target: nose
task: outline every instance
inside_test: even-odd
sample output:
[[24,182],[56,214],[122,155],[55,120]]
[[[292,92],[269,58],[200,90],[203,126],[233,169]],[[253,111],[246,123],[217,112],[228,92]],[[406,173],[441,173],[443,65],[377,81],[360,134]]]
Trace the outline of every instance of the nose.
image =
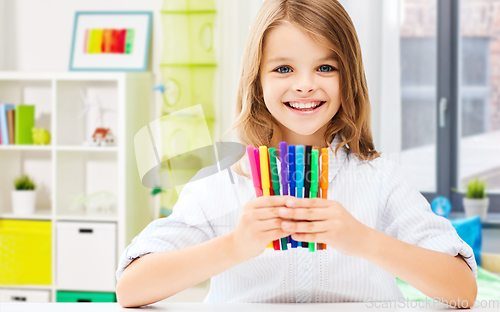
[[315,90],[316,88],[313,77],[309,75],[303,74],[298,77],[296,83],[295,81],[295,85],[294,90],[301,93],[309,93]]

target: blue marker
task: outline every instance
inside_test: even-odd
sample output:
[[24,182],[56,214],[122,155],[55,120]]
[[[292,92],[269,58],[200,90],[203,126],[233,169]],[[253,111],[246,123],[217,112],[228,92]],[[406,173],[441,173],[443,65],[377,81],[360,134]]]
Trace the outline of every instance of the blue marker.
[[[295,196],[296,177],[295,176],[295,147],[294,145],[290,145],[289,147],[288,145],[288,170],[289,168],[288,175],[288,181],[290,188],[289,196]],[[294,240],[289,235],[290,243],[292,248],[297,248],[298,242]]]
[[289,195],[291,196],[295,196],[295,190],[296,184],[295,179],[296,181],[295,172],[295,146],[293,145],[289,145],[288,148],[288,180],[290,188]]
[[304,146],[302,145],[297,145],[296,148],[296,155],[295,176],[296,180],[297,196],[299,198],[303,198],[304,176]]

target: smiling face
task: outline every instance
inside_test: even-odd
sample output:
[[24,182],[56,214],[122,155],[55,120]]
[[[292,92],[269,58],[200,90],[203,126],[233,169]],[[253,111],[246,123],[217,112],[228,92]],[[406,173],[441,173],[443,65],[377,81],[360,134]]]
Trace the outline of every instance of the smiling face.
[[324,135],[327,125],[340,108],[340,101],[338,64],[333,52],[315,41],[304,31],[288,22],[284,23],[270,30],[266,35],[260,72],[260,80],[266,107],[278,122],[283,134],[283,139],[290,144],[318,145],[324,146]]

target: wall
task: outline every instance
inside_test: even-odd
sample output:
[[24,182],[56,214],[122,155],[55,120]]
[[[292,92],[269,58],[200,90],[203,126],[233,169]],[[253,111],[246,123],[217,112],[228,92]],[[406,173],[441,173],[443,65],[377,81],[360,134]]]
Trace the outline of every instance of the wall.
[[[122,11],[146,10],[154,12],[150,66],[157,82],[160,82],[158,66],[161,60],[163,31],[160,11],[163,0],[94,0],[78,1],[56,0],[0,0],[0,70],[31,71],[68,71],[75,11],[109,10]],[[394,110],[399,102],[398,84],[391,81],[399,79],[399,60],[394,58],[388,51],[398,52],[399,47],[383,47],[382,41],[394,44],[394,38],[400,38],[394,31],[397,26],[397,8],[392,0],[340,0],[349,13],[355,25],[361,45],[372,108],[372,130],[376,148],[387,152],[399,150],[398,146],[390,146],[394,142],[399,142],[390,129],[397,128],[398,120],[390,117],[399,115]],[[218,66],[215,83],[218,118],[215,141],[219,139],[229,128],[234,118],[234,109],[241,62],[241,57],[249,28],[263,1],[259,0],[215,0],[218,12],[214,36]],[[156,96],[156,117],[161,107],[161,96]],[[230,133],[223,137],[227,140],[236,139],[234,133]]]
[[[163,0],[87,0],[83,1],[49,0],[44,1],[32,0],[0,0],[0,70],[17,71],[68,71],[75,11],[153,11],[153,24],[150,67],[155,76],[156,82],[160,83],[159,64],[161,59],[163,44],[162,20],[160,12]],[[217,137],[229,128],[233,120],[236,95],[242,53],[249,27],[263,0],[215,0],[218,12],[215,28],[216,54],[219,66],[217,70],[215,88],[217,108],[219,115]],[[156,117],[160,113],[161,103],[161,96],[156,96]],[[236,138],[230,133],[225,139]],[[3,25],[9,25],[8,29]]]
[[139,1],[129,0],[96,0],[76,1],[54,0],[43,1],[31,0],[3,0],[5,6],[8,29],[6,33],[5,62],[3,70],[30,71],[68,71],[69,64],[75,11],[154,11],[152,58],[153,64],[157,64],[161,50],[161,21],[159,12],[162,0],[143,0]]

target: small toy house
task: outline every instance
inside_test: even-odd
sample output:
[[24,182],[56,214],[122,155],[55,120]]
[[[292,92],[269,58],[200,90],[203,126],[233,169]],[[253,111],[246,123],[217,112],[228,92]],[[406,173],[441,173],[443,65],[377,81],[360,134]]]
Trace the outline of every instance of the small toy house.
[[94,146],[103,146],[114,145],[114,137],[110,129],[111,128],[97,128],[93,134],[92,137],[92,142]]

